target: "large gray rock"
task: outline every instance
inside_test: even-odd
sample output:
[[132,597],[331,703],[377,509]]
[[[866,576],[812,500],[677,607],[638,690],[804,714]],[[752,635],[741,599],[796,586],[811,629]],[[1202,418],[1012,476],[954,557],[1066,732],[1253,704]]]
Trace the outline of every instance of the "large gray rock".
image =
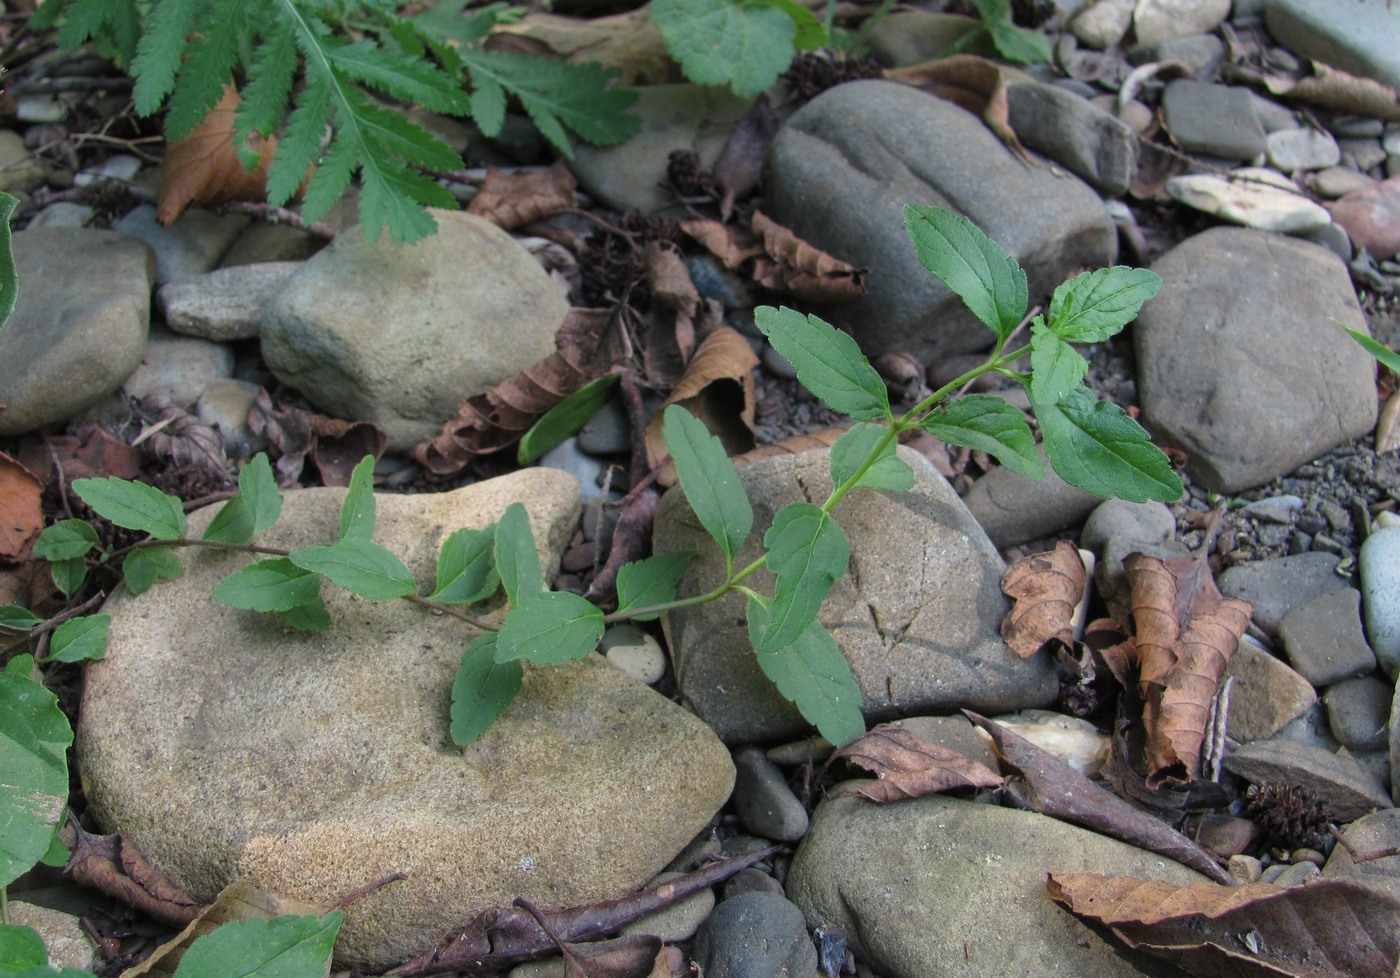
[[1007,91],[1010,124],[1023,144],[1062,165],[1107,196],[1122,196],[1127,190],[1137,170],[1137,135],[1128,125],[1083,97],[1056,86],[1032,82],[1010,86]]
[[[908,494],[853,491],[833,512],[851,547],[850,569],[823,603],[820,619],[841,646],[863,695],[862,711],[871,720],[967,707],[994,714],[1052,702],[1058,689],[1053,665],[1046,657],[1020,660],[1004,644],[997,630],[1009,604],[999,587],[1006,565],[945,480],[922,455],[901,447],[900,456],[914,469],[916,484]],[[664,620],[680,691],[699,715],[728,743],[769,742],[805,731],[808,725],[760,671],[749,642],[742,595],[735,594],[715,602],[672,612]],[[734,564],[741,568],[761,555],[759,543],[777,511],[792,501],[822,502],[831,489],[827,450],[764,459],[741,467],[739,474],[755,511],[754,528]],[[681,583],[681,597],[709,591],[723,580],[724,559],[694,518],[679,488],[662,497],[655,520],[655,552],[694,550],[698,555]],[[762,569],[746,582],[765,594],[773,594],[773,575]]]
[[21,283],[15,311],[0,335],[0,436],[15,436],[66,420],[115,391],[139,365],[147,343],[151,284],[156,270],[152,250],[137,240],[115,232],[72,228],[44,228],[19,232],[13,236],[13,251]]
[[510,235],[483,219],[466,213],[434,211],[440,230],[413,245],[397,245],[383,235],[371,245],[359,225],[341,233],[332,245],[308,260],[285,284],[262,319],[261,344],[264,359],[274,374],[324,410],[346,419],[375,422],[387,432],[389,451],[402,451],[437,432],[463,399],[481,392],[554,352],[555,335],[568,309],[567,301],[545,271]]
[[[727,750],[693,716],[594,656],[557,668],[528,669],[520,697],[483,738],[462,750],[448,740],[449,694],[459,657],[475,633],[467,625],[399,600],[371,605],[327,585],[323,591],[333,625],[326,634],[295,633],[269,616],[228,608],[210,598],[212,585],[249,560],[245,555],[209,552],[183,555],[187,576],[134,598],[120,590],[103,609],[112,615],[110,651],[87,672],[77,748],[91,810],[105,828],[122,831],[162,872],[202,900],[236,877],[291,898],[327,903],[384,874],[402,870],[410,877],[349,904],[336,951],[342,966],[377,972],[432,945],[478,912],[522,896],[551,907],[616,897],[649,879],[704,826],[729,794],[734,776]],[[422,587],[431,582],[438,543],[454,529],[495,521],[511,501],[525,500],[548,575],[581,509],[577,483],[560,473],[533,468],[444,494],[378,497],[378,540],[403,557]],[[311,489],[288,493],[280,523],[258,539],[271,547],[295,547],[335,539],[343,489]],[[212,513],[207,509],[190,517],[195,535]]]
[[1159,294],[1142,309],[1133,332],[1144,423],[1163,441],[1187,451],[1189,472],[1207,489],[1231,494],[1264,483],[1371,429],[1377,416],[1373,359],[1338,328],[1337,323],[1368,332],[1345,265],[1326,248],[1276,234],[1245,229],[1216,228],[1187,239],[1151,266],[1164,280]]
[[846,932],[858,957],[887,978],[924,978],[934,975],[998,978],[1014,975],[1073,975],[1077,978],[1122,978],[1129,975],[1181,975],[1161,961],[1120,948],[1050,900],[1046,893],[1046,873],[1090,872],[1133,876],[1184,885],[1202,882],[1204,878],[1168,859],[1043,815],[934,795],[880,806],[851,795],[829,795],[814,812],[811,830],[796,854],[787,881],[788,896],[804,910],[809,926],[834,925]]
[[1400,11],[1387,0],[1350,0],[1340,4],[1336,0],[1270,0],[1265,7],[1265,24],[1272,35],[1297,55],[1317,60],[1352,73],[1376,79],[1394,88],[1400,88]]
[[169,327],[176,332],[215,341],[226,341],[257,337],[261,319],[267,306],[288,278],[301,267],[301,262],[271,261],[218,269],[208,273],[165,285],[156,294],[157,303]]
[[871,273],[866,298],[831,308],[829,318],[850,331],[869,355],[904,350],[925,361],[990,347],[994,337],[952,293],[917,261],[904,228],[903,207],[910,202],[941,206],[968,217],[1026,267],[1031,295],[1045,294],[1076,269],[1112,264],[1116,256],[1116,231],[1099,196],[1076,177],[1027,164],[1012,154],[975,115],[916,89],[892,82],[860,81],[830,89],[795,113],[779,132],[769,153],[766,181],[769,213],[810,243]]

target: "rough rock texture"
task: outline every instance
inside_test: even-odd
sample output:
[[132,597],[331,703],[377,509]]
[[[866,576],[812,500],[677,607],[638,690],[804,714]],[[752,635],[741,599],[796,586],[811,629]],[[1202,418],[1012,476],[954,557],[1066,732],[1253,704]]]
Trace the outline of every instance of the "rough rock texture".
[[555,335],[567,311],[567,301],[543,269],[508,233],[472,214],[434,211],[440,231],[413,245],[396,245],[384,235],[372,246],[358,226],[340,234],[332,245],[306,262],[277,295],[261,322],[262,356],[275,375],[324,410],[346,419],[372,421],[386,430],[389,451],[401,451],[438,432],[443,421],[455,415],[459,403],[555,352]]
[[810,926],[833,925],[844,930],[861,960],[887,978],[927,978],[934,975],[998,978],[1015,975],[1072,975],[1078,978],[1122,978],[1129,975],[1180,975],[1175,969],[1155,959],[1120,949],[1050,900],[1044,891],[1047,872],[1093,872],[1130,875],[1180,884],[1202,882],[1201,876],[1167,859],[1046,816],[934,795],[881,806],[850,796],[829,796],[815,810],[811,829],[794,858],[787,882],[789,897],[803,909]]
[[926,362],[991,346],[993,335],[916,258],[904,228],[903,207],[911,202],[942,206],[968,217],[1026,267],[1031,295],[1048,293],[1075,269],[1113,264],[1117,236],[1100,196],[1076,177],[1028,165],[1013,155],[974,114],[913,88],[887,81],[860,81],[832,88],[792,115],[779,132],[769,153],[765,183],[771,215],[810,243],[871,273],[866,298],[830,308],[830,320],[850,331],[869,355],[903,349]]
[[1010,125],[1024,145],[1049,157],[1092,185],[1106,196],[1120,196],[1125,193],[1137,170],[1137,135],[1128,125],[1083,97],[1052,85],[1028,83],[1009,86],[1007,92]]
[[1271,0],[1265,7],[1265,23],[1270,33],[1297,55],[1318,60],[1351,73],[1373,78],[1395,88],[1400,88],[1400,12],[1387,0],[1351,0],[1343,4],[1331,0]]
[[300,268],[301,262],[270,261],[218,269],[203,275],[167,284],[158,290],[156,299],[167,323],[174,332],[218,341],[225,341],[257,337],[261,318],[268,304],[290,275]]
[[138,366],[145,350],[149,325],[150,290],[156,264],[150,248],[133,238],[114,232],[73,228],[43,228],[15,233],[12,247],[21,284],[15,312],[0,335],[0,437],[14,436],[68,419],[116,390]]
[[[869,720],[967,706],[993,714],[1049,704],[1058,692],[1053,665],[1043,657],[1020,661],[1004,644],[996,630],[1009,605],[998,586],[1006,565],[947,483],[924,457],[901,447],[899,455],[915,469],[915,489],[902,495],[856,490],[833,513],[851,545],[850,570],[828,595],[820,616],[843,650],[863,694],[863,710]],[[807,724],[760,671],[749,643],[742,595],[733,595],[712,603],[671,613],[664,621],[681,693],[703,719],[728,743],[771,741],[805,731]],[[782,505],[806,499],[819,504],[831,490],[827,450],[762,459],[738,470],[756,514],[752,533],[734,563],[740,568],[760,556],[759,542]],[[723,558],[690,512],[680,489],[663,496],[656,515],[655,552],[690,549],[698,553],[679,589],[683,597],[709,590],[723,580]],[[757,590],[771,595],[774,578],[765,569],[747,579]]]
[[[463,750],[448,741],[449,694],[459,657],[473,635],[468,627],[400,601],[369,604],[327,585],[322,589],[334,625],[324,634],[296,633],[269,617],[220,605],[209,596],[213,584],[248,560],[240,554],[185,555],[186,577],[134,597],[119,591],[104,608],[113,615],[109,656],[88,669],[77,747],[88,799],[103,826],[122,830],[162,872],[204,900],[235,876],[297,899],[328,902],[393,870],[410,876],[350,905],[336,951],[343,966],[372,970],[386,967],[430,946],[478,912],[522,895],[549,907],[620,896],[650,878],[701,829],[730,793],[734,772],[726,750],[696,718],[594,656],[563,667],[528,670],[521,696],[485,737]],[[452,530],[494,521],[511,501],[526,500],[548,574],[574,525],[580,508],[578,485],[567,475],[533,468],[443,495],[380,496],[377,540],[403,557],[423,586],[431,582],[437,545]],[[343,490],[311,489],[287,494],[282,520],[259,540],[271,546],[294,547],[334,539]],[[209,517],[208,509],[190,519],[196,534]]]
[[1133,332],[1144,423],[1165,442],[1188,451],[1190,473],[1207,489],[1229,494],[1258,485],[1369,431],[1376,419],[1374,360],[1355,343],[1346,343],[1336,321],[1365,333],[1367,328],[1344,264],[1327,249],[1273,233],[1218,227],[1188,239],[1155,262],[1152,269],[1164,278],[1160,293],[1142,309]]

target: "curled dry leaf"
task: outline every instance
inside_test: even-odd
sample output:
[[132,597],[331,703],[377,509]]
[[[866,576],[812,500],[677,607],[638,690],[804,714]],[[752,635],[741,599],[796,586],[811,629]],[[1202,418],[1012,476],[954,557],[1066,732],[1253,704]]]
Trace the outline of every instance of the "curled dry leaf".
[[264,439],[276,453],[277,482],[281,487],[288,488],[299,480],[307,453],[312,449],[313,437],[309,413],[298,408],[274,405],[267,390],[260,388],[248,417],[249,430]]
[[672,386],[679,380],[694,354],[698,337],[707,333],[722,320],[722,309],[717,302],[702,299],[694,285],[684,260],[677,248],[669,242],[652,240],[647,242],[642,253],[643,270],[653,301],[653,314],[649,319],[645,353],[645,364],[648,381],[664,387]]
[[264,139],[252,132],[245,141],[245,149],[257,157],[259,165],[252,171],[246,170],[233,143],[234,116],[242,98],[232,86],[225,86],[222,98],[189,134],[169,145],[162,167],[156,201],[157,217],[162,225],[170,226],[191,204],[261,200],[266,196],[267,171],[278,144],[275,135]]
[[714,167],[714,177],[723,194],[720,203],[721,221],[728,222],[737,201],[755,191],[761,183],[764,164],[769,147],[778,129],[780,122],[765,93],[759,95],[732,131]]
[[561,160],[547,168],[530,168],[511,171],[490,167],[467,211],[491,221],[505,230],[512,230],[577,206],[577,183],[572,173]]
[[885,77],[917,88],[950,102],[982,118],[987,126],[1007,148],[1028,164],[1034,165],[1032,159],[1020,142],[1009,122],[1009,107],[1004,73],[996,63],[975,55],[959,54],[948,57],[885,71]]
[[1011,649],[1022,658],[1027,658],[1053,639],[1067,645],[1074,644],[1073,627],[1074,609],[1083,596],[1086,579],[1086,569],[1077,548],[1069,541],[1060,541],[1052,551],[1029,555],[1014,562],[1006,571],[1001,582],[1002,591],[1016,602],[1001,623],[1001,635]]
[[1210,710],[1228,663],[1250,621],[1253,607],[1248,601],[1223,598],[1216,586],[1202,549],[1198,555],[1188,555],[1167,561],[1137,553],[1129,555],[1123,563],[1130,588],[1138,661],[1138,684],[1144,702],[1149,786],[1166,780],[1189,781],[1196,779]]
[[353,468],[368,454],[379,460],[387,446],[387,435],[384,430],[370,422],[351,422],[312,413],[308,418],[313,436],[309,456],[319,473],[325,486],[348,487]]
[[456,417],[444,423],[441,434],[416,445],[410,454],[434,479],[454,476],[476,457],[497,452],[514,445],[539,417],[570,394],[610,371],[615,363],[631,354],[625,331],[617,328],[614,315],[610,310],[571,308],[556,337],[556,352],[488,390],[463,401]]
[[143,444],[149,456],[161,462],[173,482],[182,490],[195,494],[225,488],[231,481],[222,439],[214,429],[177,405],[165,394],[153,394],[141,400],[141,413],[150,419],[134,444]]
[[1400,390],[1388,398],[1378,418],[1375,436],[1375,452],[1380,454],[1400,448]]
[[45,526],[41,500],[43,488],[37,476],[16,459],[5,453],[0,453],[0,561],[19,562],[28,558],[33,542]]
[[88,833],[73,822],[76,838],[72,854],[64,871],[65,876],[82,885],[89,886],[139,909],[168,924],[182,927],[194,920],[201,906],[176,886],[163,878],[144,858],[136,848],[119,834],[97,835]]
[[581,19],[534,11],[514,22],[498,24],[492,38],[507,34],[520,35],[542,43],[551,51],[573,62],[594,61],[620,70],[618,85],[653,85],[682,81],[679,64],[669,55],[665,41],[646,7],[610,16]]
[[902,726],[883,723],[835,752],[831,759],[840,758],[874,773],[878,780],[859,784],[854,789],[857,794],[878,803],[948,791],[999,787],[1004,782],[1001,777],[981,764],[952,749],[926,741]]
[[792,231],[755,210],[748,228],[700,219],[682,222],[681,229],[722,261],[731,270],[752,260],[751,278],[768,288],[788,293],[805,301],[828,303],[852,301],[864,296],[866,273],[812,246],[796,236]]
[[116,438],[101,428],[92,428],[78,435],[48,436],[41,440],[26,440],[21,444],[17,453],[20,462],[38,477],[46,490],[60,474],[65,484],[80,478],[99,478],[111,476],[126,479],[134,479],[141,472],[141,454],[140,449]]
[[1343,878],[1323,878],[1289,889],[1261,882],[1233,888],[1207,884],[1187,886],[1097,874],[1051,874],[1046,882],[1048,895],[1077,915],[1104,924],[1131,947],[1150,952],[1200,976],[1292,976],[1296,978],[1392,978],[1400,964],[1400,902],[1392,893]]
[[1233,66],[1232,71],[1238,78],[1265,86],[1272,94],[1344,112],[1396,121],[1400,121],[1400,92],[1378,81],[1356,76],[1316,61],[1304,62],[1303,74],[1297,78],[1275,74],[1256,72],[1240,66]]

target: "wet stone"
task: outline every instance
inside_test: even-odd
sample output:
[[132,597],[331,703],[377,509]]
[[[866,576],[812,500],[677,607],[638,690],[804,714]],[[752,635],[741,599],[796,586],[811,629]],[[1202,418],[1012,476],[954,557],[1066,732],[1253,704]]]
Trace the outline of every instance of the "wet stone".
[[1295,669],[1315,686],[1321,687],[1369,673],[1376,668],[1376,658],[1362,632],[1359,591],[1349,588],[1324,595],[1293,608],[1280,623],[1279,634],[1290,661]]
[[800,801],[788,786],[781,770],[759,748],[749,747],[735,754],[736,780],[733,800],[741,821],[748,831],[776,841],[790,842],[800,840],[808,829],[808,816]]
[[1327,689],[1322,698],[1328,713],[1330,729],[1340,743],[1354,751],[1370,751],[1386,749],[1388,742],[1389,718],[1395,686],[1374,676],[1364,676],[1338,683]]
[[801,910],[785,897],[765,892],[747,892],[719,903],[697,934],[692,954],[706,978],[811,978],[817,971],[817,957]]
[[1291,722],[1305,714],[1316,700],[1315,690],[1310,683],[1278,658],[1246,639],[1242,641],[1227,665],[1225,679],[1232,680],[1227,727],[1228,736],[1242,743],[1271,737]]
[[1265,134],[1257,116],[1248,89],[1180,79],[1169,83],[1163,93],[1162,104],[1167,127],[1180,145],[1188,152],[1235,160],[1251,160],[1265,150]]

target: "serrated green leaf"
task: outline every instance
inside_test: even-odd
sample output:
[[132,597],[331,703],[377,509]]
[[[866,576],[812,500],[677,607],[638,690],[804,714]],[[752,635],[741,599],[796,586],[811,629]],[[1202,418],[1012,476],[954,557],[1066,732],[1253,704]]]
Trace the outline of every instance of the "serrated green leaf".
[[1050,304],[1047,324],[1051,332],[1070,343],[1093,343],[1105,340],[1114,335],[1135,318],[1142,305],[1156,295],[1161,285],[1161,278],[1150,270],[1121,266],[1084,272],[1062,283],[1055,291]]
[[308,915],[284,915],[268,919],[253,919],[227,922],[194,940],[179,961],[173,978],[323,978],[329,970],[334,941],[344,919],[341,911],[332,911],[319,918]]
[[330,616],[322,598],[318,595],[309,602],[278,612],[279,616],[286,624],[300,631],[319,633],[329,631],[331,624]]
[[48,958],[45,940],[31,927],[11,924],[0,924],[0,974],[8,975],[26,968],[46,966]]
[[0,887],[6,886],[28,870],[44,855],[67,803],[69,790],[66,752],[73,739],[72,730],[55,697],[46,687],[25,677],[3,671],[0,675],[0,757],[4,757],[4,773],[0,781]]
[[521,503],[511,503],[495,526],[494,562],[503,587],[512,606],[518,607],[525,599],[544,590],[544,579],[539,557],[527,512]]
[[460,529],[445,539],[439,551],[436,576],[436,591],[427,599],[446,604],[471,604],[485,599],[495,592],[501,582],[494,563],[495,527],[484,530]]
[[37,538],[33,547],[34,556],[54,562],[82,557],[99,544],[99,538],[95,529],[86,521],[74,519],[65,519],[46,527]]
[[19,676],[23,678],[35,678],[34,656],[29,653],[20,653],[9,660],[0,671],[6,674]]
[[42,623],[42,619],[38,618],[29,610],[19,606],[6,604],[0,607],[0,626],[11,629],[20,630],[28,630]]
[[254,534],[260,533],[275,524],[281,515],[283,499],[269,460],[265,453],[258,453],[241,468],[239,475],[240,495],[247,500],[254,517]]
[[[843,745],[866,732],[861,710],[862,697],[849,666],[834,638],[819,623],[811,622],[794,643],[770,652],[758,652],[756,657],[760,667],[784,697],[795,704],[803,717],[815,726],[820,734],[835,745]],[[747,606],[748,625],[751,639],[757,648],[758,636],[772,629],[769,610],[751,597]]]
[[735,2],[731,0],[653,0],[650,8],[653,19],[666,41],[669,52],[681,65],[687,79],[701,85],[728,85],[740,96],[756,95],[773,84],[792,63],[797,26],[787,13],[773,6]]
[[10,220],[19,200],[10,194],[0,192],[0,330],[8,322],[14,310],[18,295],[18,275],[13,253]]
[[247,543],[254,535],[254,516],[247,500],[240,494],[227,500],[211,520],[201,537],[207,541],[235,544]]
[[203,122],[209,112],[222,98],[225,85],[232,83],[233,68],[240,62],[240,43],[249,37],[252,15],[259,5],[255,2],[202,4],[195,31],[186,39],[184,53],[174,88],[167,105],[165,124],[167,140],[178,140],[187,135]]
[[540,417],[521,439],[517,454],[519,464],[528,465],[576,433],[611,400],[613,390],[622,374],[614,372],[597,379],[569,395]]
[[357,463],[352,472],[346,496],[342,504],[339,528],[340,541],[367,542],[371,540],[375,528],[376,516],[376,504],[373,487],[373,472],[375,461],[373,455],[366,455]]
[[716,542],[726,557],[726,566],[732,570],[733,559],[752,528],[753,512],[737,472],[719,440],[711,434],[702,422],[678,405],[670,405],[663,414],[663,437],[674,462],[678,480],[686,495],[687,502],[704,529]]
[[815,316],[806,316],[787,307],[775,308],[766,306],[755,309],[755,323],[777,352],[791,364],[803,386],[834,410],[860,420],[892,417],[887,390],[878,373],[865,357],[852,337]]
[[[842,486],[858,472],[891,430],[885,425],[864,423],[854,426],[837,439],[830,452],[829,465],[835,487]],[[880,451],[878,457],[861,475],[853,487],[901,492],[908,491],[914,485],[914,474],[910,466],[897,456],[895,440],[891,438]]]
[[827,46],[829,39],[826,29],[819,18],[810,10],[794,0],[763,0],[771,5],[783,11],[794,23],[796,30],[792,45],[800,51],[815,51]]
[[1184,491],[1182,483],[1166,456],[1151,443],[1148,433],[1118,406],[1106,401],[1097,401],[1086,388],[1077,388],[1055,404],[1035,404],[1034,409],[1043,434],[1046,453],[1055,470],[1066,482],[1104,498],[1119,498],[1133,502],[1156,501],[1175,502]]
[[94,614],[70,619],[60,624],[52,633],[49,659],[69,663],[101,660],[106,654],[111,618],[109,614]]
[[86,560],[81,557],[52,562],[50,569],[51,576],[55,584],[65,596],[71,597],[78,589],[86,578],[88,570]]
[[[636,608],[649,607],[675,601],[678,584],[694,556],[694,551],[685,550],[661,554],[624,564],[617,574],[618,613],[624,613]],[[659,617],[659,612],[630,616],[633,621],[650,621]]]
[[113,477],[76,479],[72,484],[74,491],[96,512],[120,527],[145,532],[158,539],[181,539],[188,532],[182,501],[148,485]]
[[816,621],[821,605],[835,581],[845,574],[849,560],[849,546],[843,531],[829,515],[810,503],[790,503],[778,512],[764,538],[768,567],[777,577],[770,621],[755,649],[761,652],[774,652],[794,643],[812,622]]
[[183,566],[171,547],[152,547],[133,550],[126,555],[122,563],[123,580],[128,590],[134,595],[142,594],[156,584],[177,579],[183,574]]
[[[189,36],[192,32],[202,0],[165,0],[152,8],[146,20],[132,67],[132,75],[136,82],[133,91],[136,111],[144,117],[155,113],[175,86],[175,81]],[[77,3],[67,12],[70,20],[89,4]],[[100,27],[99,21],[92,29],[84,29],[84,34],[95,34]]]
[[1038,315],[1031,326],[1031,377],[1030,396],[1033,403],[1056,403],[1070,391],[1079,387],[1088,369],[1088,361],[1065,342],[1049,330]]
[[399,558],[386,548],[363,539],[343,539],[331,545],[300,548],[290,553],[289,558],[298,567],[320,574],[333,583],[367,600],[380,601],[403,597],[416,592],[416,583],[412,574]]
[[320,575],[297,566],[288,558],[281,557],[258,561],[226,577],[213,588],[212,595],[216,600],[235,608],[265,612],[286,612],[319,600]]
[[1349,335],[1383,365],[1400,376],[1400,354],[1381,344],[1368,335],[1351,328],[1343,326],[1342,327]]
[[248,132],[255,132],[264,137],[270,135],[284,120],[298,64],[298,56],[295,36],[289,31],[275,31],[263,39],[254,52],[249,81],[241,90],[241,100],[235,114],[234,144],[241,146]]
[[1014,331],[1025,315],[1029,303],[1026,275],[1019,263],[970,221],[945,209],[910,203],[904,210],[906,229],[919,261],[963,300],[971,312],[1003,341]]
[[1044,477],[1044,464],[1035,446],[1035,442],[1023,412],[998,397],[986,395],[966,395],[934,410],[920,425],[922,429],[948,443],[986,452],[996,458],[1002,464],[1028,478],[1038,480]]
[[496,633],[487,633],[475,638],[462,655],[452,688],[450,734],[455,745],[464,747],[474,742],[486,733],[498,717],[506,711],[522,688],[523,668],[518,660],[499,662],[495,659]]
[[999,54],[1008,61],[1019,64],[1031,64],[1051,61],[1051,51],[1048,37],[1038,32],[1016,26],[1012,20],[1008,0],[972,0],[974,7],[978,10],[983,26],[990,35]]
[[495,657],[498,662],[526,659],[539,664],[555,665],[583,657],[595,649],[604,631],[604,617],[602,611],[580,596],[569,592],[540,592],[527,597],[507,614],[496,637]]
[[459,115],[470,113],[470,101],[450,77],[438,70],[429,61],[386,50],[367,40],[329,49],[329,61],[349,77],[404,101],[418,104],[431,111]]

